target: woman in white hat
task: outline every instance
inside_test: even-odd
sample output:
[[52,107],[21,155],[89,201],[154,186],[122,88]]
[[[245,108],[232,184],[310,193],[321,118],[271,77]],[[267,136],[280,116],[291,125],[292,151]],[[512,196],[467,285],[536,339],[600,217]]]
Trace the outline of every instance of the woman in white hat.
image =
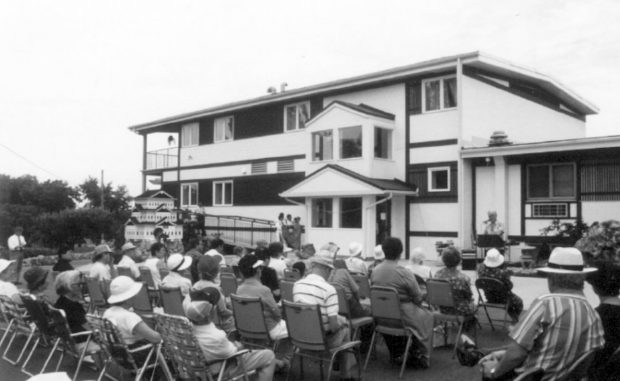
[[350,272],[359,274],[368,275],[368,269],[366,263],[361,259],[361,255],[363,251],[363,245],[357,242],[351,242],[349,246],[349,258],[347,258],[345,262],[347,267]]
[[480,265],[478,269],[478,278],[483,278],[481,277],[496,279],[503,283],[508,291],[507,296],[508,300],[502,295],[496,295],[489,291],[484,291],[488,302],[493,303],[503,303],[510,302],[508,313],[514,322],[518,322],[520,314],[523,310],[523,300],[512,292],[513,285],[510,279],[511,273],[512,272],[505,267],[505,258],[497,249],[493,248],[486,253],[485,260]]
[[140,316],[129,310],[131,306],[130,300],[141,290],[143,284],[135,281],[126,276],[118,276],[111,281],[110,288],[110,296],[107,302],[112,306],[104,312],[103,317],[107,319],[116,326],[125,342],[130,348],[139,346],[147,342],[154,343],[158,343],[162,340],[160,334],[149,327]]
[[169,288],[174,287],[179,287],[183,295],[184,296],[188,295],[192,285],[191,280],[180,273],[190,268],[193,260],[191,256],[184,256],[178,252],[169,256],[166,262],[166,264],[170,272],[162,281],[161,286]]

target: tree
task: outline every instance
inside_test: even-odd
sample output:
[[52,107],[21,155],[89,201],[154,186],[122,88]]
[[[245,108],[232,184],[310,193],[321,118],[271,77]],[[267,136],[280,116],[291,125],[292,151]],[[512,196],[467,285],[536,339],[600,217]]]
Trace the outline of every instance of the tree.
[[[122,185],[113,190],[112,183],[105,184],[103,192],[104,196],[104,209],[117,213],[129,210],[129,195],[126,187]],[[77,187],[80,192],[87,207],[94,208],[101,207],[101,187],[96,178],[90,177]]]

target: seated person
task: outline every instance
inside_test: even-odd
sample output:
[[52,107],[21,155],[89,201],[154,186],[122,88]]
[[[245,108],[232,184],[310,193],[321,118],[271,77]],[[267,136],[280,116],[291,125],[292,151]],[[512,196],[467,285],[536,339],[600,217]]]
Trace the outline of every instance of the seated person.
[[340,259],[336,259],[334,262],[334,269],[331,273],[329,279],[328,278],[329,283],[333,283],[337,284],[344,289],[350,312],[352,318],[367,316],[370,316],[370,311],[365,310],[360,303],[359,287],[348,270],[344,260]]
[[72,270],[74,269],[70,262],[71,262],[70,257],[70,252],[69,247],[65,245],[61,245],[58,251],[58,259],[55,265],[53,266],[52,271],[57,272],[55,273],[60,273],[64,271]]
[[15,275],[16,267],[15,260],[0,259],[0,295],[6,296],[12,298],[16,301],[21,302],[21,300],[19,297],[19,291],[17,287],[9,280],[14,279]]
[[47,300],[47,295],[44,294],[50,284],[49,270],[45,270],[38,266],[34,266],[27,270],[23,275],[24,279],[27,283],[27,287],[29,294],[37,298],[41,298]]
[[[218,327],[229,333],[235,330],[234,318],[231,310],[227,307],[224,295],[219,284],[219,280],[220,264],[223,257],[214,255],[204,255],[198,260],[197,270],[201,279],[193,285],[192,290],[203,290],[210,287],[217,288],[219,299],[213,303],[215,307],[214,312],[218,316],[213,318]],[[190,297],[186,297],[183,302],[185,306],[190,301]]]
[[503,303],[510,302],[508,313],[514,322],[518,322],[520,314],[523,310],[523,300],[512,292],[513,285],[510,279],[511,271],[505,268],[504,256],[496,249],[493,248],[488,251],[484,261],[480,265],[477,272],[478,274],[478,278],[483,278],[481,277],[496,279],[503,283],[508,291],[507,296],[508,300],[502,295],[496,295],[485,290],[485,295],[488,302],[493,303]]
[[277,279],[279,280],[283,279],[284,275],[284,271],[287,267],[286,261],[283,256],[284,248],[283,244],[279,242],[272,242],[268,247],[270,258],[268,266],[276,271]]
[[235,246],[233,249],[233,253],[234,257],[232,258],[230,263],[231,267],[234,266],[238,266],[239,260],[248,254],[248,253],[246,248],[241,246]]
[[135,252],[138,248],[131,243],[132,242],[128,242],[123,245],[121,249],[122,255],[116,266],[119,267],[129,268],[132,274],[134,279],[138,280],[140,277],[140,273],[137,265],[133,258],[135,257]]
[[351,242],[349,246],[349,258],[346,259],[346,266],[350,272],[357,274],[368,275],[368,268],[364,260],[360,259],[363,251],[363,247],[360,243],[356,242]]
[[292,269],[297,271],[300,275],[300,278],[302,278],[305,276],[306,266],[305,262],[301,261],[297,261],[299,262],[295,262],[292,266]]
[[178,252],[169,256],[166,263],[167,267],[170,271],[168,275],[162,280],[161,286],[169,288],[179,287],[183,296],[187,296],[192,286],[191,280],[181,275],[181,272],[189,268],[192,263],[192,256],[184,256]]
[[433,277],[432,271],[429,266],[424,265],[424,261],[426,258],[424,251],[421,247],[417,247],[412,250],[410,261],[412,263],[405,267],[410,271],[415,275],[416,275],[426,282],[429,279]]
[[280,293],[278,277],[277,273],[275,269],[268,266],[271,260],[270,252],[268,248],[261,248],[257,247],[254,254],[258,259],[263,261],[265,265],[261,273],[261,283],[266,286],[270,289],[276,301],[280,301]]
[[97,246],[94,251],[94,255],[92,259],[93,264],[89,271],[89,277],[94,278],[101,282],[101,281],[106,280],[111,280],[112,276],[111,270],[112,262],[111,256],[112,252],[108,245],[103,244]]
[[161,279],[160,271],[159,270],[166,267],[164,260],[167,250],[164,244],[158,242],[154,242],[150,247],[151,257],[145,260],[143,264],[146,267],[150,270],[156,289],[160,286],[162,280]]
[[254,255],[249,255],[240,259],[239,264],[239,269],[243,277],[243,282],[238,286],[237,293],[240,296],[255,297],[260,297],[265,317],[265,322],[269,331],[269,335],[272,340],[279,340],[288,337],[288,333],[285,320],[282,319],[281,312],[269,288],[260,283],[260,277],[264,263]]
[[[211,319],[214,304],[222,298],[217,288],[208,287],[198,292],[191,292],[191,301],[184,306],[186,317],[192,322],[194,335],[207,361],[222,360],[234,354],[243,348],[241,343],[229,341],[226,333],[215,326]],[[259,381],[272,381],[276,363],[275,355],[270,349],[252,350],[252,351],[243,355],[242,354],[246,371],[256,369]],[[226,370],[224,377],[228,378],[243,374],[243,368],[237,363],[231,363]],[[220,371],[221,363],[217,363],[210,366],[210,374],[216,374]]]
[[381,245],[377,245],[374,249],[374,261],[368,268],[368,277],[371,278],[371,274],[374,269],[377,266],[385,260],[385,255],[383,252]]
[[526,313],[509,334],[511,341],[505,350],[495,351],[480,360],[484,377],[491,380],[513,380],[523,369],[542,368],[544,372],[543,381],[552,381],[564,379],[570,367],[581,354],[604,347],[603,328],[599,316],[586,299],[583,292],[585,275],[597,269],[585,268],[581,253],[576,248],[556,248],[552,253],[547,267],[537,269],[547,274],[549,293],[540,296],[534,300]]
[[[130,349],[142,346],[147,343],[151,343],[155,344],[161,342],[161,338],[160,334],[149,327],[138,314],[131,311],[131,304],[130,300],[142,289],[142,283],[137,282],[126,276],[118,276],[111,281],[110,288],[110,296],[107,301],[111,305],[103,314],[103,318],[108,319],[111,323],[115,325],[124,341]],[[145,350],[134,356],[139,365],[143,364],[147,354]]]

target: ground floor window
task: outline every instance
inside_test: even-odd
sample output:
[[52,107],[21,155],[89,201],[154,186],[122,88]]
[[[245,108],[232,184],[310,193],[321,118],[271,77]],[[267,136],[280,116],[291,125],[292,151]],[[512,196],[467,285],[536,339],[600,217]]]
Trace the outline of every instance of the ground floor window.
[[323,227],[332,228],[332,222],[333,206],[331,198],[320,198],[312,200],[312,227]]
[[185,207],[196,206],[198,205],[198,183],[188,183],[186,184],[181,184],[181,207]]
[[233,181],[217,181],[213,183],[213,206],[233,206]]
[[576,194],[575,167],[574,163],[563,163],[561,164],[554,164],[534,165],[528,166],[527,170],[528,182],[528,198],[533,199],[545,199],[574,198]]
[[362,228],[362,198],[357,197],[355,198],[341,198],[340,203],[340,220],[342,228]]

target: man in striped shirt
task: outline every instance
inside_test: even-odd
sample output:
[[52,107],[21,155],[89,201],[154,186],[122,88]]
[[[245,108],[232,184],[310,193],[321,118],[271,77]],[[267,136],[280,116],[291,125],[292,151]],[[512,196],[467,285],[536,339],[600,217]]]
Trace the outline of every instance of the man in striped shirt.
[[[349,328],[346,320],[343,316],[339,315],[338,300],[337,294],[335,288],[326,281],[334,268],[333,263],[333,254],[326,250],[320,250],[315,256],[311,257],[310,264],[310,268],[305,277],[295,282],[293,289],[293,296],[294,302],[308,304],[319,305],[326,335],[327,343],[330,348],[335,348],[349,341]],[[355,359],[351,353],[345,353],[339,358],[341,375],[341,379],[350,379],[354,373]]]
[[548,266],[539,270],[547,273],[548,284],[550,293],[536,298],[525,315],[521,317],[520,321],[512,330],[509,335],[512,341],[505,350],[493,352],[480,361],[484,378],[492,380],[510,380],[518,373],[528,369],[538,368],[544,371],[543,381],[553,381],[564,377],[573,363],[583,354],[602,347],[604,342],[602,324],[598,315],[586,299],[583,293],[585,274],[597,270],[584,267],[581,253],[576,248],[556,248],[550,256]]

